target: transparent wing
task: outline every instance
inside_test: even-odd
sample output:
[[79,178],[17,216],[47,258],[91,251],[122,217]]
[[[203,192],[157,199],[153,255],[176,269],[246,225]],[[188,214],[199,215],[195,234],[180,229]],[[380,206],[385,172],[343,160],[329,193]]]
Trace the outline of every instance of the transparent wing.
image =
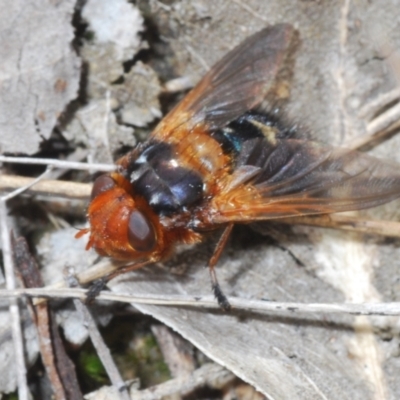
[[205,76],[197,85],[161,122],[153,133],[153,137],[166,141],[174,132],[175,128],[184,126],[188,130],[198,124],[205,124],[208,129],[216,129],[222,126],[241,115],[246,111],[259,105],[274,85],[275,80],[292,49],[297,43],[297,33],[291,25],[285,24],[279,24],[264,29],[248,38],[222,58]]
[[[208,210],[215,223],[222,223],[230,221],[241,221],[264,220],[283,217],[330,213],[374,207],[400,197],[400,167],[383,162],[371,156],[353,151],[322,146],[313,142],[293,139],[278,140],[273,144],[263,139],[254,139],[239,161],[244,165],[252,165],[258,169],[256,175],[232,189],[223,190],[213,200]],[[241,182],[240,177],[234,176],[235,180]],[[242,168],[238,168],[239,175]]]

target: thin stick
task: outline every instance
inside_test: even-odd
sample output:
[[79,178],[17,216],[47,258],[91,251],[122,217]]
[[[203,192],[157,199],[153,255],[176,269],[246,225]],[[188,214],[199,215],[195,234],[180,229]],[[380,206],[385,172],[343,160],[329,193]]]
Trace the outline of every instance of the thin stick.
[[[63,161],[76,162],[80,162],[83,160],[87,159],[88,155],[88,150],[78,147],[77,149],[67,156],[66,157]],[[59,179],[70,170],[66,169],[59,169],[53,168],[53,169],[48,179],[57,180]]]
[[[399,128],[400,112],[400,105],[399,101],[400,95],[400,88],[398,87],[393,90],[379,96],[360,109],[359,118],[369,119],[374,118],[367,124],[367,135],[355,139],[350,145],[351,148],[364,148],[383,141],[392,134],[394,130]],[[380,30],[375,32],[371,32],[371,41],[375,47],[385,60],[391,70],[392,74],[396,79],[398,84],[400,81],[400,58],[398,53],[392,46],[388,37],[384,31]]]
[[54,345],[51,334],[51,324],[55,322],[52,321],[50,312],[48,308],[48,304],[41,304],[36,307],[37,329],[40,350],[42,361],[43,363],[53,390],[53,395],[56,400],[64,400],[66,397],[65,389],[62,381],[57,369],[57,363],[55,354],[53,349]]
[[[34,184],[34,188],[30,188],[27,192],[34,194],[41,194],[58,196],[75,199],[88,199],[91,192],[91,184],[88,184],[55,180],[43,180]],[[19,176],[5,175],[0,175],[0,190],[12,190],[31,185],[36,179]]]
[[190,77],[186,76],[183,76],[178,78],[172,79],[166,82],[163,87],[163,91],[166,93],[175,93],[190,89],[194,86],[194,82],[193,81]]
[[29,184],[22,186],[6,195],[2,197],[3,201],[6,201],[18,196],[32,187],[49,175],[52,170],[52,167],[48,167],[43,173],[36,178],[32,180]]
[[400,98],[400,89],[398,87],[390,91],[382,94],[373,100],[369,102],[361,108],[358,114],[360,118],[364,118],[367,119],[371,118],[375,114],[376,114],[383,108],[389,104]]
[[[243,310],[267,312],[289,312],[295,314],[301,313],[312,314],[318,313],[337,314],[389,316],[400,316],[400,302],[376,303],[309,303],[287,302],[278,302],[246,299],[235,297],[228,297],[233,310]],[[96,300],[114,301],[123,303],[157,305],[161,306],[176,307],[186,306],[196,308],[205,308],[209,310],[221,310],[213,296],[163,295],[157,295],[137,296],[113,293],[105,291],[96,296]],[[43,288],[0,290],[0,298],[18,298],[24,296],[35,298],[59,299],[74,298],[85,300],[88,293],[88,289],[54,288],[47,287]]]
[[184,36],[183,39],[183,44],[186,49],[190,54],[193,58],[195,58],[205,71],[207,71],[211,68],[210,67],[203,57],[200,56],[193,48],[189,43],[188,38],[187,40]]
[[207,385],[212,387],[214,382],[217,382],[223,385],[231,381],[235,378],[233,374],[217,364],[208,363],[199,368],[189,375],[188,376],[172,379],[166,382],[141,391],[135,390],[131,390],[131,396],[136,400],[155,400],[170,396],[174,398],[177,395],[181,396],[191,393],[197,388]]
[[[27,305],[37,329],[41,357],[53,390],[53,397],[58,400],[71,399],[81,399],[82,397],[74,367],[66,353],[64,347],[57,325],[55,316],[47,303],[40,304],[34,308],[31,300],[26,302]],[[30,288],[35,288],[44,286],[40,272],[35,260],[29,251],[27,242],[22,236],[17,239],[12,237],[12,244],[14,260],[14,264],[25,287]]]
[[346,144],[346,147],[353,149],[359,149],[371,144],[376,141],[383,141],[385,137],[393,131],[399,125],[400,115],[400,103],[398,103],[368,123],[367,128],[366,134],[360,137],[357,137],[351,141]]
[[400,127],[400,120],[396,120],[393,124],[388,126],[386,129],[379,131],[375,133],[363,135],[355,138],[346,144],[347,148],[355,150],[365,150],[369,148],[374,145],[381,143],[389,137],[393,135],[394,131]]
[[[126,385],[115,364],[110,351],[106,345],[98,329],[95,321],[85,304],[80,299],[74,299],[73,301],[75,307],[80,314],[82,319],[87,327],[93,345],[102,363],[113,386],[116,387],[122,400],[130,400]],[[78,286],[79,284],[75,277],[70,276],[66,279],[74,284],[72,286]]]
[[84,322],[88,329],[92,343],[102,363],[113,386],[117,388],[121,399],[130,400],[126,385],[115,364],[110,351],[106,345],[102,337],[90,312],[81,300],[75,299],[74,304],[77,310],[81,315]]
[[[9,307],[12,335],[14,345],[15,357],[15,364],[18,387],[18,398],[22,400],[28,400],[29,394],[26,377],[26,370],[23,345],[23,337],[21,327],[21,321],[17,299],[18,298],[11,298]],[[0,212],[1,238],[3,254],[3,260],[6,282],[6,287],[8,290],[12,290],[16,287],[11,248],[11,244],[10,231],[7,224],[7,209],[5,200],[0,199]]]
[[34,158],[24,157],[20,157],[0,156],[0,162],[15,163],[22,164],[39,165],[43,165],[52,166],[56,168],[64,169],[87,170],[93,170],[107,172],[114,171],[116,168],[116,166],[112,164],[83,163],[82,162],[66,161],[52,159]]
[[264,22],[269,22],[267,19],[254,10],[247,4],[239,0],[232,0],[232,1],[248,12],[252,16],[261,20]]
[[395,221],[371,220],[344,215],[336,214],[332,214],[328,215],[324,215],[312,217],[303,217],[283,218],[276,221],[293,225],[294,224],[306,225],[351,231],[368,234],[373,234],[394,237],[400,237],[400,223]]
[[[57,370],[56,356],[54,350],[54,345],[51,334],[51,323],[54,323],[51,318],[51,312],[49,309],[49,304],[44,302],[35,307],[30,300],[26,302],[32,320],[36,327],[40,351],[43,364],[50,382],[55,400],[64,400],[67,396],[60,376]],[[28,250],[28,246],[26,241],[23,237],[16,239],[11,235],[14,263],[24,287],[28,287],[32,288],[44,286],[38,267]]]

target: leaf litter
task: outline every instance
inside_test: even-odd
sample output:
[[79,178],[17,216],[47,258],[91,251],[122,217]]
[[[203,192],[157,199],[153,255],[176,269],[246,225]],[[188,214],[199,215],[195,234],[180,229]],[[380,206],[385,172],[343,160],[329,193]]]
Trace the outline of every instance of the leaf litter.
[[[302,39],[292,93],[293,101],[288,105],[287,119],[300,124],[324,142],[342,144],[367,131],[367,122],[358,116],[357,109],[392,87],[395,75],[370,39],[374,24],[384,21],[393,48],[400,42],[395,15],[396,4],[389,2],[361,6],[346,1],[340,9],[336,4],[264,2],[253,0],[246,3],[224,1],[218,9],[203,1],[183,1],[167,5],[151,0],[146,11],[162,36],[163,46],[175,55],[174,70],[178,76],[202,76],[205,64],[210,65],[236,43],[265,25],[264,18],[271,22],[292,22],[300,31]],[[171,327],[213,360],[225,367],[269,397],[278,399],[397,398],[400,390],[396,377],[398,372],[398,317],[376,317],[372,318],[324,315],[308,316],[280,314],[235,313],[227,314],[187,308],[135,305],[138,309]],[[238,228],[218,267],[219,279],[226,293],[248,299],[307,302],[396,301],[399,270],[398,243],[362,235],[315,228],[297,227],[290,230],[279,226],[276,231],[269,229],[260,234],[245,228]],[[121,1],[111,11],[122,10],[125,18],[109,18],[110,25],[98,23],[98,17],[93,10],[107,10],[106,6],[90,0],[82,13],[94,37],[80,47],[80,57],[90,66],[87,85],[88,103],[80,107],[69,122],[61,127],[70,142],[90,149],[91,160],[98,162],[110,161],[119,145],[130,146],[136,144],[132,134],[160,117],[160,83],[151,65],[137,61],[129,72],[124,71],[123,62],[133,59],[137,52],[146,47],[137,37],[144,27],[141,15],[131,4]],[[169,263],[122,276],[109,285],[116,293],[209,295],[208,273],[201,267],[206,265],[212,241],[180,254]],[[66,248],[54,250],[54,261],[45,260],[43,273],[47,284],[58,279],[47,276],[60,268],[72,262],[77,268],[90,264],[95,256],[84,252],[82,241],[74,241],[72,229],[64,229]],[[399,137],[394,137],[373,150],[379,156],[399,162]],[[68,70],[78,81],[79,62],[70,46],[73,36],[64,34],[70,61]],[[394,220],[398,213],[395,202],[366,214]],[[56,111],[45,111],[59,115],[77,94],[77,86]],[[45,90],[38,98],[46,98],[53,108],[59,103]],[[55,117],[51,126],[43,123],[43,137],[48,137],[56,124]],[[33,126],[21,129],[38,145]],[[70,29],[71,8],[64,15],[66,30]],[[4,144],[3,151],[21,152],[21,145],[17,150]],[[162,79],[171,78],[167,70],[160,68]],[[43,239],[38,246],[38,251],[47,252]],[[11,391],[13,380],[0,390]],[[24,153],[33,153],[38,149],[31,145]],[[114,32],[116,20],[120,26]],[[61,31],[59,19],[56,24]]]

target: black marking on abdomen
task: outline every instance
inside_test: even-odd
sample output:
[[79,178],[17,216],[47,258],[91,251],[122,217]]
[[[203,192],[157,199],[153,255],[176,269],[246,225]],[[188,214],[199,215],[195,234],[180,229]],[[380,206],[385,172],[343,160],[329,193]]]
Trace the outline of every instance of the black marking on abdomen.
[[168,215],[186,208],[196,203],[202,199],[203,193],[203,182],[201,176],[196,172],[183,167],[179,165],[179,155],[175,154],[173,147],[169,144],[160,142],[150,142],[146,149],[141,153],[139,157],[128,166],[127,177],[134,187],[134,192],[139,195],[143,196],[157,213],[163,215]]
[[263,138],[271,141],[271,145],[277,139],[289,137],[293,135],[294,130],[285,128],[281,125],[278,119],[270,114],[253,111],[248,111],[240,117],[232,121],[225,127],[215,131],[210,134],[221,146],[225,154],[230,155],[234,161],[241,153],[246,142],[259,138]]
[[263,182],[273,183],[279,181],[282,174],[286,176],[295,176],[297,170],[303,163],[308,162],[298,152],[294,141],[286,140],[292,138],[296,133],[296,127],[288,128],[284,127],[276,117],[270,114],[253,111],[249,111],[230,123],[225,127],[211,133],[212,137],[219,142],[224,152],[230,156],[231,162],[232,172],[241,167],[246,166],[253,166],[259,168],[259,172],[253,181],[254,184],[259,184]]

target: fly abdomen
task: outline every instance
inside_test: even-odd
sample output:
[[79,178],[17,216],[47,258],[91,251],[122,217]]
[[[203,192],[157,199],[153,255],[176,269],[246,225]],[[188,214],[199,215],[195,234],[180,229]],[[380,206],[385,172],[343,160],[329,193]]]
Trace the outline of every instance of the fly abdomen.
[[245,143],[256,139],[265,139],[273,145],[277,139],[286,138],[293,134],[293,129],[288,129],[282,126],[275,117],[268,114],[254,111],[248,111],[238,118],[232,121],[226,126],[211,133],[210,136],[214,138],[220,145],[224,152],[231,157],[234,165],[236,164],[235,159],[243,154]]

